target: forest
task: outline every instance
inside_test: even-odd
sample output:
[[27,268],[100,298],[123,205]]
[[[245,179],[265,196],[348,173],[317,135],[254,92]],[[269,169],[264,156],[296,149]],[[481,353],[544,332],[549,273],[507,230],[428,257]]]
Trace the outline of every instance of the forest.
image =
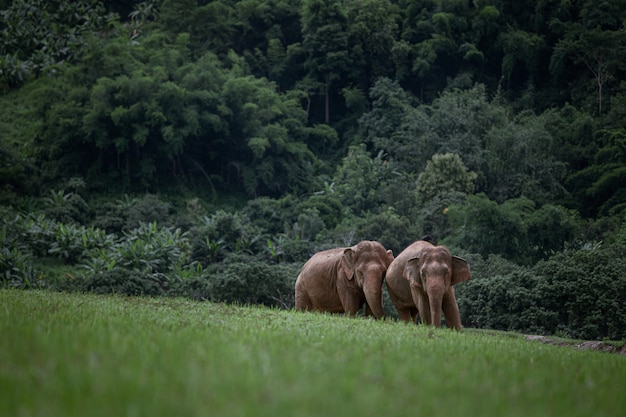
[[[469,261],[473,278],[455,288],[464,326],[583,338],[626,339],[626,0],[170,0],[120,1],[0,0],[0,286],[176,297],[293,308],[293,284],[303,263],[317,250],[352,245],[364,239],[377,240],[396,254],[425,235]],[[394,318],[393,305],[386,299],[385,312]]]

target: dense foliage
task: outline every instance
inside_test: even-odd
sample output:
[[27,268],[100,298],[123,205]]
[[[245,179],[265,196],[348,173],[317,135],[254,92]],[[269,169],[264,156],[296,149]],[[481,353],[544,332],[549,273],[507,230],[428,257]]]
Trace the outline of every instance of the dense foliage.
[[377,239],[396,254],[414,240],[426,234],[473,260],[474,278],[457,289],[467,325],[592,337],[626,338],[624,255],[626,243],[626,68],[626,1],[544,1],[260,0],[110,1],[84,0],[73,2],[22,0],[0,2],[0,199],[2,206],[0,268],[2,285],[158,295],[179,295],[221,301],[291,306],[291,287],[301,264],[318,249],[356,244],[361,239]]

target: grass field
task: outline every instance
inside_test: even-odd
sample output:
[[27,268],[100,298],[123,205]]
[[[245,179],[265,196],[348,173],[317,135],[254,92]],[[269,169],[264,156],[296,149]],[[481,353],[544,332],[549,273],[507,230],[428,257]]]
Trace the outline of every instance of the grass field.
[[457,333],[448,330],[362,319],[169,299],[112,297],[33,291],[0,290],[0,416],[349,416],[619,416],[626,410],[626,356],[550,346],[516,337],[470,332]]

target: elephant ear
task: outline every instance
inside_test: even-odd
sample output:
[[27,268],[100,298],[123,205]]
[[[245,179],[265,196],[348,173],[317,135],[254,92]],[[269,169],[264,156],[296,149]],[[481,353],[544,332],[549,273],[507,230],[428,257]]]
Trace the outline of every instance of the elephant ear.
[[419,261],[419,257],[413,257],[407,261],[407,263],[404,269],[403,275],[405,279],[409,282],[409,284],[422,289],[422,283],[420,277]]
[[343,272],[348,280],[352,280],[354,276],[354,259],[355,255],[353,250],[350,248],[345,248],[340,264],[340,267]]
[[392,250],[388,250],[386,251],[387,255],[387,267],[393,262],[394,258],[393,252]]
[[454,285],[460,282],[466,281],[471,279],[471,273],[469,265],[467,261],[457,256],[452,256],[452,272],[451,285]]

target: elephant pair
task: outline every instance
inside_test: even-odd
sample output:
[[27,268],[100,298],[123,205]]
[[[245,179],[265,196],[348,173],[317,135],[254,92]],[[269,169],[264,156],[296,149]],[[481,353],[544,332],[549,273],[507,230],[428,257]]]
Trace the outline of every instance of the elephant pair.
[[367,314],[379,319],[384,317],[382,295],[382,286],[385,281],[392,301],[401,320],[417,322],[418,314],[422,322],[440,327],[442,309],[449,327],[461,330],[460,315],[454,292],[453,285],[471,278],[469,264],[464,260],[451,254],[446,247],[433,245],[425,241],[417,241],[410,245],[395,258],[391,250],[387,250],[377,241],[362,241],[350,248],[335,248],[316,253],[305,264],[296,281],[295,290],[296,310],[308,310],[355,315],[365,303]]

